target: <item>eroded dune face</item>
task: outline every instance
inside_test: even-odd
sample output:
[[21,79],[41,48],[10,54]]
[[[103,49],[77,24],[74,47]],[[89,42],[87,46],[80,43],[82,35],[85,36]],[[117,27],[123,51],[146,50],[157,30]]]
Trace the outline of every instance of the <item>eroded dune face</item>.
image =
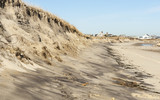
[[[62,60],[59,56],[59,54],[62,54],[75,56],[79,47],[81,47],[85,46],[87,40],[87,44],[89,42],[81,32],[80,32],[72,25],[52,14],[41,9],[29,6],[25,4],[20,0],[1,0],[0,3],[0,57],[0,65],[3,66],[8,66],[8,68],[11,68],[9,64],[15,64],[12,66],[17,66],[18,70],[25,71],[18,67],[18,66],[23,64],[21,63],[27,64],[31,64],[32,67],[36,59],[40,59],[45,62],[51,65],[52,64],[52,60],[57,60],[61,62],[62,62]],[[16,68],[17,67],[12,68],[12,69]]]

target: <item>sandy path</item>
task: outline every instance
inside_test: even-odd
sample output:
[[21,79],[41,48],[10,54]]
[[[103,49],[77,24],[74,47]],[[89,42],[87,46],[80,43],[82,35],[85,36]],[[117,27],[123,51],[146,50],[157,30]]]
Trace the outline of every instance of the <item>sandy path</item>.
[[154,93],[147,89],[147,85],[142,81],[144,74],[140,72],[136,73],[127,69],[132,67],[127,65],[126,65],[120,61],[119,56],[115,55],[113,50],[109,48],[109,44],[105,43],[99,43],[87,48],[80,52],[78,57],[61,56],[63,63],[54,62],[54,66],[49,65],[39,60],[33,61],[46,69],[40,69],[36,71],[32,71],[30,70],[26,73],[19,72],[15,72],[11,70],[6,70],[1,73],[0,80],[0,94],[1,100],[159,100],[160,98],[159,94]]

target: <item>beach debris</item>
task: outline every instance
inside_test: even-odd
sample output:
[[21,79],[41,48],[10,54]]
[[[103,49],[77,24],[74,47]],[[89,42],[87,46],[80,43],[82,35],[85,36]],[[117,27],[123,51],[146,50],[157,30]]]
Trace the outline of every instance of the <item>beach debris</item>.
[[136,88],[144,90],[144,86],[141,86],[141,83],[140,83],[133,81],[126,80],[118,78],[113,78],[114,81],[115,79],[115,84],[117,84],[123,86],[134,88]]
[[86,86],[90,83],[87,82],[85,83],[83,83],[82,86]]
[[42,56],[46,59],[50,59],[48,58],[52,59],[52,56],[50,52],[46,46],[43,46],[42,49]]
[[160,43],[158,43],[157,46],[160,47]]
[[55,56],[55,60],[56,58],[59,62],[63,62],[63,61],[59,56]]

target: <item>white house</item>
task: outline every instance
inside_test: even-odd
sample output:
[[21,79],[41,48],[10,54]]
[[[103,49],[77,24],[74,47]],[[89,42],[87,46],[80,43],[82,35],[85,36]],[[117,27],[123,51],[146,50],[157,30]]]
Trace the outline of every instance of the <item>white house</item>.
[[103,32],[102,30],[100,33],[94,35],[97,36],[101,37],[105,35]]
[[144,36],[140,36],[139,39],[152,39],[152,37],[150,35],[146,34]]

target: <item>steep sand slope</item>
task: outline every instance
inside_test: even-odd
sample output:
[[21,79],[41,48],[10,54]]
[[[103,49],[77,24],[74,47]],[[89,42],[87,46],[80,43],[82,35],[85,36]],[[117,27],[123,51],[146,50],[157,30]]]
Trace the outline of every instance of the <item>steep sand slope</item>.
[[[86,36],[79,32],[76,28],[65,21],[57,17],[56,16],[37,8],[32,7],[25,4],[20,0],[1,0],[0,3],[0,51],[1,49],[0,56],[0,65],[4,67],[0,69],[0,72],[6,68],[12,69],[23,72],[26,72],[25,69],[35,70],[35,68],[41,68],[35,63],[39,59],[46,63],[50,65],[52,65],[52,61],[57,60],[61,62],[63,62],[59,55],[65,55],[76,56],[78,50],[85,47],[88,43],[89,45],[90,40],[86,39]],[[13,66],[15,67],[10,67]]]

